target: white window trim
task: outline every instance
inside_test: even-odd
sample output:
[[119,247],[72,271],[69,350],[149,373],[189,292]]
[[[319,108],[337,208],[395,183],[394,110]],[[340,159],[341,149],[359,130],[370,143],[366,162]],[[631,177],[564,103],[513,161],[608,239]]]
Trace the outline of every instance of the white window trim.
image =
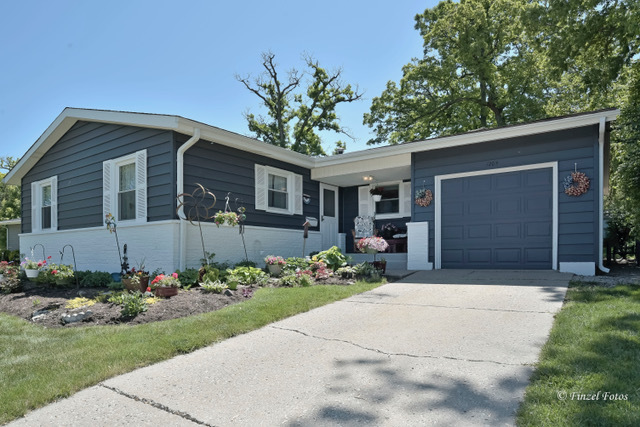
[[[113,214],[118,225],[147,223],[147,171],[146,150],[140,150],[140,151],[114,159],[103,162],[103,216],[109,213]],[[123,220],[118,219],[119,206],[118,205],[119,179],[119,167],[129,164],[135,164],[136,186],[135,192],[136,196],[136,215],[135,219]]]
[[[256,210],[263,210],[270,213],[289,215],[302,215],[303,211],[302,206],[302,176],[289,171],[269,166],[255,164],[256,174],[255,184],[256,200]],[[268,178],[269,174],[284,177],[287,181],[287,209],[276,208],[268,206]]]
[[[31,183],[31,202],[32,214],[31,223],[32,233],[43,232],[57,231],[58,223],[57,216],[57,175],[49,178]],[[45,229],[42,228],[42,188],[47,185],[51,185],[51,228]]]
[[[368,204],[368,211],[365,215],[369,215],[374,212],[375,203],[370,195],[369,190],[374,187],[383,187],[393,185],[398,185],[399,189],[399,212],[395,213],[381,214],[375,213],[375,218],[380,220],[387,219],[396,219],[400,218],[411,217],[411,209],[407,209],[406,197],[411,197],[411,182],[398,180],[379,183],[359,187],[359,198],[358,202],[360,207],[359,212],[359,216],[363,216],[361,204]],[[364,196],[368,199],[365,201],[361,200]],[[366,191],[362,189],[366,187]],[[408,204],[409,207],[412,204]]]
[[495,174],[537,169],[552,168],[552,270],[558,270],[558,170],[558,161],[550,162],[511,167],[483,170],[471,172],[442,175],[435,175],[435,182],[435,238],[434,249],[435,269],[441,269],[441,223],[442,219],[441,208],[441,184],[443,180],[475,176]]

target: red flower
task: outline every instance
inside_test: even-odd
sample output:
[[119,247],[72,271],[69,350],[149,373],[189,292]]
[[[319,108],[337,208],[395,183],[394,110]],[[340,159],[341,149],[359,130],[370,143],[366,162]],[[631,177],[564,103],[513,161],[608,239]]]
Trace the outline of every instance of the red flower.
[[51,256],[48,256],[47,259],[51,259]]
[[151,292],[151,288],[149,287],[147,287],[146,291],[149,292]]
[[58,273],[58,270],[52,270],[52,274],[54,274],[54,275]]

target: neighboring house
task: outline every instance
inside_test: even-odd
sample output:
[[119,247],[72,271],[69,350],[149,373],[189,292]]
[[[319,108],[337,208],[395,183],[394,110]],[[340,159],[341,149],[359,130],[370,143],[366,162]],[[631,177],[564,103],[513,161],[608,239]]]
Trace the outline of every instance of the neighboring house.
[[6,230],[6,238],[5,245],[6,249],[12,251],[19,250],[19,235],[21,231],[21,222],[19,218],[17,219],[4,220],[0,221],[0,227],[5,228]]
[[[57,253],[66,243],[74,246],[78,268],[111,271],[119,270],[116,242],[103,225],[106,212],[116,215],[120,244],[127,243],[130,263],[146,258],[147,268],[168,270],[198,266],[202,253],[198,227],[177,218],[176,195],[202,184],[218,197],[214,211],[224,210],[224,197],[231,192],[231,201],[240,200],[247,210],[245,239],[249,258],[260,263],[265,255],[299,256],[303,255],[303,223],[308,219],[312,225],[304,247],[306,254],[335,245],[353,253],[354,217],[376,215],[376,229],[391,222],[408,234],[407,252],[384,254],[392,268],[424,269],[452,268],[552,269],[593,275],[602,258],[602,202],[608,178],[608,123],[617,117],[619,110],[606,110],[325,157],[313,158],[179,116],[66,108],[5,177],[7,183],[22,186],[22,231],[19,244],[23,253],[38,243],[45,245],[47,254]],[[220,260],[238,261],[245,257],[237,227],[218,227],[209,222],[203,224],[206,248]],[[565,194],[563,181],[574,170],[587,174],[591,188],[579,197]],[[415,191],[431,189],[433,200],[427,207],[414,204]],[[373,202],[368,191],[373,185],[385,188],[381,202]]]

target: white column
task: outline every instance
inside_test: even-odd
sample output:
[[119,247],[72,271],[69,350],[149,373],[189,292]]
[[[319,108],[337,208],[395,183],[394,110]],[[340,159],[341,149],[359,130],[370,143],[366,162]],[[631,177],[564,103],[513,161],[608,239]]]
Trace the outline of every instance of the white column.
[[429,223],[425,221],[426,222],[413,222],[407,223],[407,235],[408,239],[407,244],[407,270],[433,270],[433,264],[429,262]]

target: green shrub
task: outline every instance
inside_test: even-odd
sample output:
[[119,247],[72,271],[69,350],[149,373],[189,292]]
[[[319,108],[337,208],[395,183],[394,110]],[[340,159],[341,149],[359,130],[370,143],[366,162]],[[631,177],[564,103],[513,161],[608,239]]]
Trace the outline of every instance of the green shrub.
[[240,262],[236,264],[235,264],[234,268],[241,267],[255,267],[257,266],[255,262],[248,260],[244,260]]
[[294,287],[298,286],[298,277],[294,274],[287,274],[279,279],[279,285],[282,286],[290,287]]
[[293,273],[299,270],[303,271],[304,270],[309,269],[310,263],[307,259],[298,257],[291,257],[286,259],[286,263],[283,269],[285,274],[289,273]]
[[19,278],[17,274],[10,276],[5,274],[5,278],[2,280],[0,280],[0,293],[6,293],[4,294],[19,292],[22,288],[22,282]]
[[368,281],[375,281],[380,279],[380,274],[378,270],[371,264],[367,262],[363,262],[354,266],[357,277],[361,278]]
[[301,274],[299,275],[298,276],[298,282],[299,286],[304,287],[308,287],[312,285],[313,284],[313,280],[309,275],[305,274]]
[[227,283],[232,282],[236,282],[243,285],[260,284],[267,280],[269,276],[260,269],[253,267],[237,267],[232,270],[228,270],[228,275],[226,279]]
[[197,285],[199,278],[199,269],[192,268],[188,268],[183,271],[178,270],[178,280],[182,283],[184,287]]
[[80,286],[85,287],[94,288],[98,288],[107,287],[112,281],[112,277],[110,273],[97,271],[76,271],[75,274],[79,282]]
[[108,300],[111,303],[122,306],[121,313],[121,317],[126,318],[132,318],[143,312],[147,312],[148,305],[140,292],[119,292],[112,295]]
[[330,269],[335,271],[339,268],[347,265],[347,257],[341,253],[341,249],[336,246],[334,246],[329,249],[318,253],[313,259],[316,260],[324,262]]
[[202,277],[202,282],[206,283],[210,283],[215,282],[219,280],[219,272],[217,269],[213,268],[205,272],[203,276]]
[[123,283],[121,282],[116,282],[112,281],[106,286],[110,289],[114,291],[123,290],[124,288]]
[[218,280],[219,281],[206,281],[202,283],[201,282],[201,287],[204,292],[211,293],[221,293],[226,289],[229,287],[224,283]]

